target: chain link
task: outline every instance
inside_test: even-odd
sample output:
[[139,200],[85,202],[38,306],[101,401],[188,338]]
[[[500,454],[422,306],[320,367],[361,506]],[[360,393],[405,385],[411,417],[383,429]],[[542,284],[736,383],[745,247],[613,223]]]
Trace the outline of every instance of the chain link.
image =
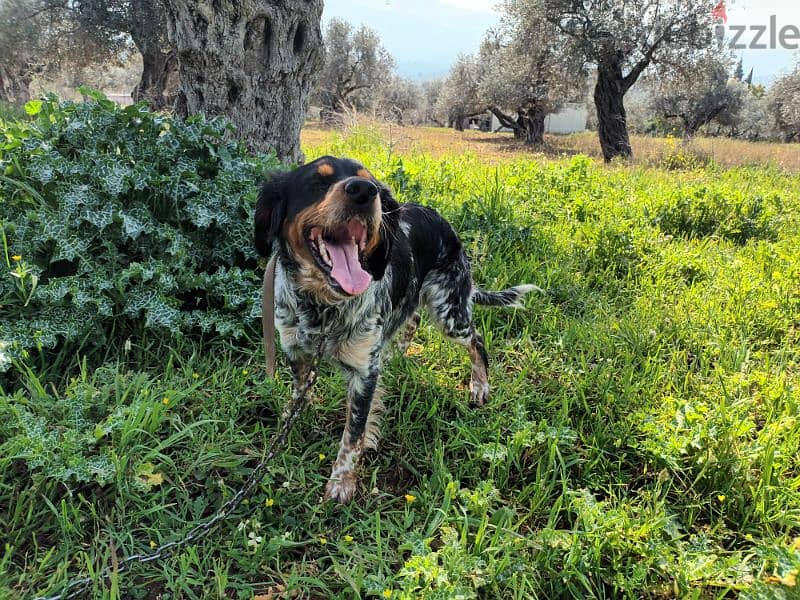
[[[278,433],[271,441],[266,455],[258,464],[238,492],[229,500],[209,519],[192,527],[182,538],[165,543],[149,553],[131,555],[120,561],[116,566],[106,567],[100,571],[100,579],[107,579],[113,574],[125,573],[132,565],[150,563],[168,557],[174,550],[203,538],[219,523],[229,517],[242,503],[262,477],[266,468],[274,458],[277,452],[285,446],[290,431],[306,404],[309,391],[315,382],[317,370],[324,348],[325,336],[322,334],[318,352],[309,371],[304,385],[294,394],[291,402],[287,408],[285,421]],[[82,595],[95,579],[88,577],[70,580],[58,594],[36,598],[36,600],[71,600]]]

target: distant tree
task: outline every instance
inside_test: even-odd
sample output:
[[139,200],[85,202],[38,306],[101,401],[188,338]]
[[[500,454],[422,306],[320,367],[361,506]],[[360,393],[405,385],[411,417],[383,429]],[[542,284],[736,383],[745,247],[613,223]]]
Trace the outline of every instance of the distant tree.
[[794,72],[778,79],[769,89],[767,97],[768,109],[771,115],[778,134],[784,142],[800,141],[800,65]]
[[769,106],[763,86],[755,86],[749,85],[745,82],[733,82],[729,84],[740,88],[742,102],[740,110],[730,118],[724,115],[718,120],[723,130],[728,136],[754,141],[769,139],[774,137],[775,128],[770,117]]
[[421,87],[411,80],[397,76],[394,76],[378,90],[377,107],[378,112],[386,119],[401,125],[419,121],[417,114],[424,102]]
[[432,80],[424,81],[421,86],[422,99],[422,103],[420,111],[421,115],[420,119],[422,123],[429,124],[433,124],[443,128],[446,124],[447,118],[440,113],[437,109],[438,100],[444,84],[444,79],[434,79]]
[[481,69],[479,63],[473,55],[460,55],[457,59],[443,83],[437,99],[437,106],[436,111],[445,116],[447,126],[463,131],[465,119],[485,113],[487,109],[485,102],[479,95],[479,85],[481,77]]
[[325,32],[324,39],[326,55],[315,97],[323,110],[322,118],[349,109],[365,110],[373,106],[380,89],[392,81],[394,65],[394,60],[388,52],[380,43],[380,39],[376,31],[364,25],[356,30],[350,23],[338,18],[332,18]]
[[743,59],[741,57],[738,61],[734,70],[733,77],[736,81],[743,81],[744,77]]
[[692,57],[686,53],[678,63],[661,65],[650,79],[654,81],[653,109],[655,113],[667,119],[678,119],[682,124],[685,137],[690,138],[696,135],[701,128],[715,120],[722,124],[731,124],[736,122],[738,114],[743,105],[747,87],[731,76],[732,61],[728,53],[712,49],[695,53]]
[[0,5],[0,49],[4,58],[0,60],[3,80],[9,82],[4,88],[14,87],[21,99],[27,96],[27,87],[34,74],[43,75],[59,70],[70,70],[78,72],[90,65],[95,66],[103,62],[123,60],[134,44],[143,57],[143,70],[141,80],[132,94],[135,100],[148,99],[157,109],[166,106],[170,100],[164,96],[168,76],[177,72],[177,63],[168,41],[163,3],[156,0],[4,0]]
[[209,116],[224,115],[236,126],[236,133],[251,150],[276,152],[280,159],[291,162],[301,162],[303,157],[299,145],[299,133],[305,117],[311,90],[324,61],[324,52],[320,27],[322,0],[216,0],[212,2],[196,2],[192,0],[167,0],[167,20],[170,36],[178,56],[181,101],[177,107],[180,114],[204,113]]
[[587,80],[583,57],[576,53],[572,39],[562,33],[558,27],[546,19],[544,0],[506,0],[502,5],[504,17],[499,30],[488,35],[481,48],[482,75],[478,94],[503,126],[513,129],[515,136],[533,144],[543,144],[545,120],[547,114],[558,111],[565,102],[584,97]]
[[604,157],[608,161],[616,157],[632,157],[632,151],[629,138],[624,101],[625,95],[649,66],[667,54],[674,54],[689,49],[706,46],[710,44],[713,0],[545,0],[548,18],[575,41],[586,60],[597,66],[597,76],[594,97],[597,112],[599,137]]
[[80,66],[108,56],[101,44],[97,45],[92,37],[84,35],[75,28],[73,4],[64,1],[48,0],[1,0],[0,5],[0,101],[23,103],[30,99],[30,85],[33,79],[57,72],[68,61]]
[[20,103],[26,102],[30,97],[29,86],[35,74],[44,68],[40,53],[47,42],[43,34],[47,30],[39,16],[30,18],[34,10],[34,3],[23,0],[4,0],[0,5],[0,101]]

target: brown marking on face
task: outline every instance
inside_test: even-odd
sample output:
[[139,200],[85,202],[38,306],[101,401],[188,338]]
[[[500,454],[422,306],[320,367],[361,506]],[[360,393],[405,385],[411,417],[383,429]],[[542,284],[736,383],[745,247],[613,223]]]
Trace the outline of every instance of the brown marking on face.
[[317,171],[319,175],[325,177],[329,177],[334,174],[334,170],[333,166],[328,163],[324,162],[318,166]]
[[368,170],[364,168],[361,168],[356,172],[357,176],[368,179],[372,178],[371,174]]
[[[333,230],[347,221],[349,215],[347,210],[348,202],[344,189],[346,180],[334,183],[321,201],[303,210],[290,222],[284,226],[284,237],[295,259],[300,266],[297,281],[300,289],[315,295],[323,301],[330,304],[341,302],[346,296],[333,290],[329,284],[327,276],[318,268],[305,239],[305,235],[310,227],[319,227],[324,230]],[[379,199],[375,200],[373,216],[368,221],[368,240],[363,253],[370,256],[380,242],[380,224],[381,216]]]

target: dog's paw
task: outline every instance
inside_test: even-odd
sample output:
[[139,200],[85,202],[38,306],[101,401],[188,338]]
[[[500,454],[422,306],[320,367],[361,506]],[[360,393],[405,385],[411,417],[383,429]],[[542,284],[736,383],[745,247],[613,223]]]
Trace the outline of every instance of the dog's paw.
[[341,504],[349,503],[355,494],[357,486],[357,478],[355,472],[350,471],[348,472],[343,472],[331,477],[327,483],[326,488],[325,499],[334,500]]
[[470,405],[481,407],[485,404],[489,397],[489,390],[490,390],[488,382],[472,380],[470,383]]

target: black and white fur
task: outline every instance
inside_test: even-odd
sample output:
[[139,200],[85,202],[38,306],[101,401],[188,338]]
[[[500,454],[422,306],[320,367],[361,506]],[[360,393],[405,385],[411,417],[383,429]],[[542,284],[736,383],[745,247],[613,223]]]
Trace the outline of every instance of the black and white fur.
[[330,180],[337,182],[368,174],[360,164],[348,160],[324,157],[266,184],[259,200],[256,219],[256,245],[264,254],[277,253],[275,288],[275,321],[283,348],[292,371],[296,393],[302,386],[318,351],[342,368],[347,384],[347,418],[340,447],[326,490],[326,496],[343,503],[351,500],[356,490],[355,468],[363,448],[375,448],[379,435],[381,359],[384,348],[401,329],[407,341],[419,322],[418,308],[424,307],[445,336],[468,350],[472,363],[470,393],[472,404],[483,405],[489,396],[488,359],[482,336],[477,332],[472,317],[473,303],[495,306],[519,306],[521,298],[537,286],[521,285],[497,293],[480,290],[473,285],[470,263],[453,228],[435,210],[415,204],[398,204],[387,187],[377,181],[376,218],[380,219],[380,245],[361,261],[375,280],[358,297],[342,294],[322,297],[313,290],[305,290],[297,283],[305,266],[292,242],[286,239],[283,219],[290,219],[319,199],[296,196],[313,194],[314,186],[302,183],[307,179],[314,180],[331,165],[335,172]]

